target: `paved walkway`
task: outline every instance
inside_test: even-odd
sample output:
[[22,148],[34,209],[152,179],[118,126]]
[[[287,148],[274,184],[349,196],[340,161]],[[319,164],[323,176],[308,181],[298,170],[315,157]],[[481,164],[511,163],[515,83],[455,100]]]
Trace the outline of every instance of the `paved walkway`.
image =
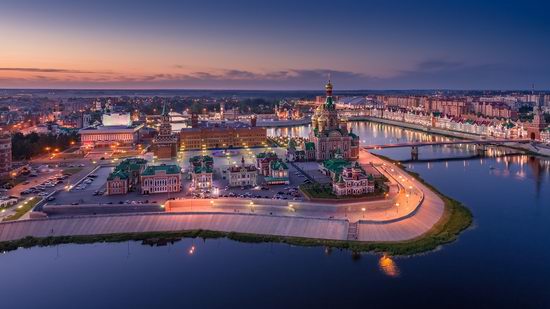
[[[131,214],[71,217],[29,220],[6,223],[0,223],[0,241],[14,240],[29,236],[39,237],[77,235],[90,235],[161,231],[175,231],[199,229],[230,232],[251,233],[255,234],[343,240],[352,239],[363,241],[399,241],[413,239],[428,231],[442,216],[444,209],[444,202],[433,192],[396,166],[363,151],[361,157],[361,163],[365,164],[371,162],[377,166],[401,188],[395,199],[379,201],[373,203],[393,203],[384,209],[371,208],[368,212],[362,210],[361,203],[354,203],[344,213],[325,210],[314,212],[295,210],[288,206],[279,208],[279,212],[262,208],[258,205],[250,205],[249,212],[234,209],[218,200],[213,200],[210,205],[202,206],[190,204],[188,212],[174,212],[147,214]],[[209,203],[209,200],[195,200],[196,203]],[[417,198],[422,201],[418,207],[418,201],[410,201]],[[370,202],[362,202],[365,206]]]

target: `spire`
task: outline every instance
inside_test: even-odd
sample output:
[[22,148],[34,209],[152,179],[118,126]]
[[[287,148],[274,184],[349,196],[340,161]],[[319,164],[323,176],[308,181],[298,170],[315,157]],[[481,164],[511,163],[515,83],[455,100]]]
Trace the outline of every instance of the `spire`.
[[328,75],[328,81],[326,85],[325,84],[326,96],[328,97],[332,97],[332,95],[333,85],[332,85],[330,77],[330,72]]
[[162,113],[161,114],[162,116],[166,116],[167,115],[166,108],[166,100],[163,105]]

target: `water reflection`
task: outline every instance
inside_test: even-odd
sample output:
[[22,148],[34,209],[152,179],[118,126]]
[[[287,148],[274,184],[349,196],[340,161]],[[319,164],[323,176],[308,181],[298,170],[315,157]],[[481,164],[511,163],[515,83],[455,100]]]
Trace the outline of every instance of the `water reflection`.
[[378,262],[379,267],[382,272],[386,275],[393,278],[398,277],[400,273],[398,268],[395,262],[390,256],[384,255],[382,256],[381,256]]

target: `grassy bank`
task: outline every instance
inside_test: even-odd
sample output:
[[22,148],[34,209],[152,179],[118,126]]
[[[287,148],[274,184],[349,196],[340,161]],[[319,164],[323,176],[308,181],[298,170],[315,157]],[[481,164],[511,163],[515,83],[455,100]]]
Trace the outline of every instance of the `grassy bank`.
[[[415,173],[409,172],[409,174],[438,194],[445,203],[445,209],[442,218],[426,233],[414,239],[400,242],[366,242],[330,240],[250,234],[221,232],[201,230],[169,232],[132,233],[90,236],[73,236],[38,238],[28,237],[20,240],[0,243],[0,251],[14,250],[21,247],[44,246],[71,243],[82,244],[100,242],[117,242],[133,240],[138,241],[151,245],[177,241],[184,237],[201,238],[207,239],[212,238],[226,238],[237,241],[249,243],[255,243],[272,242],[303,246],[324,246],[345,249],[355,252],[382,252],[389,255],[411,255],[431,251],[442,245],[456,240],[460,233],[471,225],[473,218],[472,213],[459,202],[442,194],[435,188],[427,183]],[[397,161],[386,159],[394,163]]]
[[23,201],[12,207],[15,207],[15,213],[9,216],[5,217],[2,221],[10,221],[17,220],[22,217],[22,216],[33,208],[36,204],[42,200],[43,199],[39,197],[35,197],[31,199],[26,199]]

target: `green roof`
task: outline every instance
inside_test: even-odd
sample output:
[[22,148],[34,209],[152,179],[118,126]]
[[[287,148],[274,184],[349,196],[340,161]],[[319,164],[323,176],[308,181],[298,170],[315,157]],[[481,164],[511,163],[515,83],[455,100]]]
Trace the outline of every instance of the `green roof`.
[[308,150],[315,150],[315,144],[312,142],[306,142],[305,145],[305,149]]
[[115,170],[114,172],[110,173],[107,179],[108,180],[114,180],[116,178],[124,179],[128,179],[128,174],[126,172],[120,171]]
[[261,152],[256,155],[256,158],[264,158],[277,157],[277,154],[273,152]]
[[168,174],[179,174],[180,170],[179,166],[172,164],[171,165],[167,165],[149,166],[143,171],[142,176],[150,176],[154,175],[158,171],[165,171],[167,175]]
[[193,171],[195,172],[193,173],[211,173],[213,172],[211,167],[207,166],[195,166]]
[[190,158],[189,161],[191,163],[198,163],[202,161],[207,162],[213,162],[213,158],[210,156],[204,155],[206,156],[198,155]]
[[332,108],[334,106],[334,102],[332,96],[328,96],[326,97],[325,106],[328,108]]
[[132,170],[132,171],[136,170],[140,170],[141,166],[143,166],[147,164],[147,160],[140,158],[127,158],[120,162],[115,168],[115,170],[126,171]]
[[275,170],[286,169],[284,170],[288,169],[288,167],[282,160],[275,160],[271,162],[271,169]]
[[344,159],[329,159],[331,160],[326,160],[323,162],[323,166],[327,169],[335,174],[341,174],[342,170],[346,167],[351,166],[350,162]]

